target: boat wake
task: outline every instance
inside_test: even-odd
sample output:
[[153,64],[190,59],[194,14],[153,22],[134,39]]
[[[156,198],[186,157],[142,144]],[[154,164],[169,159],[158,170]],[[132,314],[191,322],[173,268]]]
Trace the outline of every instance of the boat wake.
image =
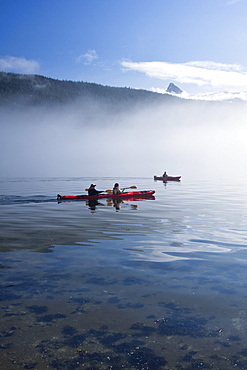
[[27,196],[8,195],[0,195],[0,205],[9,205],[20,204],[39,203],[54,202],[58,201],[54,198],[52,198],[47,196],[37,195],[31,196],[25,197]]

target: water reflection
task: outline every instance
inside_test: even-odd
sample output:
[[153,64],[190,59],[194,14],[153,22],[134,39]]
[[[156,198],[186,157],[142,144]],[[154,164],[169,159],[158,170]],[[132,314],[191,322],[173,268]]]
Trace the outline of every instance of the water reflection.
[[[106,203],[99,202],[99,201],[95,199],[91,200],[87,200],[85,203],[88,208],[94,213],[97,209],[97,207],[102,206],[114,207],[116,211],[120,211],[122,206],[131,204],[130,205],[130,210],[137,210],[139,205],[131,203],[143,200],[155,200],[155,196],[151,196],[149,197],[145,197],[141,198],[141,197],[136,198],[136,197],[128,199],[128,198],[123,200],[121,199],[106,199]],[[67,202],[69,202],[71,201],[67,201]],[[65,202],[66,202],[66,201],[62,201]]]
[[[0,276],[1,364],[4,369],[22,368],[29,369],[41,369],[45,368],[73,370],[78,368],[97,369],[149,369],[153,370],[174,369],[247,369],[246,350],[247,336],[246,303],[246,220],[245,187],[242,192],[220,184],[218,192],[206,184],[170,186],[164,191],[162,183],[156,183],[157,200],[153,202],[142,200],[123,200],[117,205],[111,200],[91,202],[50,202],[2,204],[0,216],[0,249],[1,253]],[[81,180],[68,182],[68,193],[81,189]],[[51,181],[47,186],[53,194],[55,188],[64,188],[64,182],[55,185]],[[149,187],[148,179],[141,179],[137,185],[141,188]],[[43,195],[47,196],[48,191],[43,191]]]
[[[115,211],[120,211],[122,205],[127,204],[127,203],[122,200],[118,199],[111,199],[113,200],[108,199],[107,201],[107,205],[111,207],[111,206],[115,208],[117,210]],[[137,204],[132,204],[131,202],[130,206],[130,210],[137,210],[138,206]]]
[[86,204],[92,212],[95,212],[96,210],[96,206],[104,206],[104,204],[99,202],[99,201],[94,199],[92,200],[88,200],[87,199]]

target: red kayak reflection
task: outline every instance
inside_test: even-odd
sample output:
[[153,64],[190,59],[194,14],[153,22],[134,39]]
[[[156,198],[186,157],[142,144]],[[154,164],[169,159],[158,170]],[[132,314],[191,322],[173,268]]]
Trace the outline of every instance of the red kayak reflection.
[[[100,206],[104,206],[106,205],[110,207],[114,207],[118,212],[120,210],[122,205],[126,204],[127,202],[131,202],[145,200],[155,200],[155,197],[152,195],[148,196],[146,196],[140,197],[142,196],[129,198],[119,199],[107,199],[107,203],[106,204],[102,203],[97,200],[93,199],[94,200],[86,200],[86,204],[91,211],[94,212],[95,212],[97,207]],[[131,210],[137,210],[137,204],[130,204]]]

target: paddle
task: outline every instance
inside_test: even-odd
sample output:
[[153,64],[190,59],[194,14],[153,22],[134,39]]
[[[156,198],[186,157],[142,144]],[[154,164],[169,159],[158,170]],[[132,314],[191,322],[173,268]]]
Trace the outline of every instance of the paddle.
[[[88,191],[90,189],[86,188],[85,191]],[[106,191],[107,193],[107,190]]]
[[[137,189],[137,187],[135,186],[129,186],[131,187],[127,187],[120,189],[123,191],[126,189]],[[108,194],[112,194],[112,190],[108,189],[104,192],[107,192]],[[86,188],[85,191],[88,191],[90,189]]]
[[[137,187],[135,186],[131,186],[129,187],[121,188],[122,192],[123,191],[127,189],[137,189]],[[109,189],[105,191],[109,194],[112,194],[113,192],[113,191]]]

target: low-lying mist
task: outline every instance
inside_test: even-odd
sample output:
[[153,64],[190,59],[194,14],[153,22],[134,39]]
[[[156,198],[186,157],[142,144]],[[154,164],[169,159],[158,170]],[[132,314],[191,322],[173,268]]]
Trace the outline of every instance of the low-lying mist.
[[109,176],[117,178],[121,176],[137,176],[150,177],[162,174],[165,169],[171,175],[182,175],[182,179],[215,176],[219,177],[244,176],[247,152],[245,140],[247,136],[246,112],[247,108],[245,104],[185,102],[180,103],[146,106],[119,113],[112,112],[97,104],[92,105],[87,109],[83,109],[78,105],[63,106],[54,108],[31,108],[24,110],[1,110],[0,115],[0,171],[1,177],[33,177],[79,176],[102,177]]

